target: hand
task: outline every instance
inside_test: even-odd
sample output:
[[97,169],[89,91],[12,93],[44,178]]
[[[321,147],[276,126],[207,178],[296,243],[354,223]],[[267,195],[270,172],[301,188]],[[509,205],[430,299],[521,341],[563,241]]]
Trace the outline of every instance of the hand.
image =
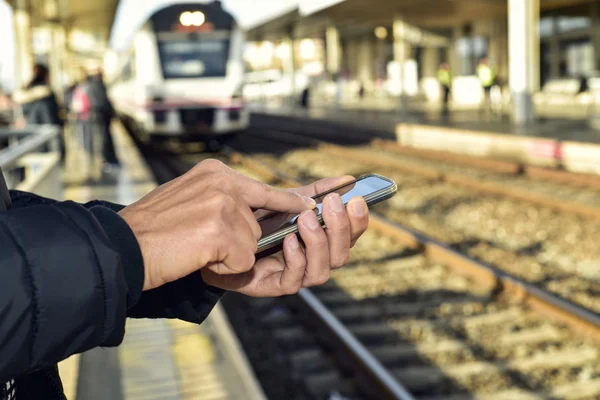
[[139,243],[144,261],[145,277],[143,290],[149,290],[179,279],[205,267],[218,274],[238,274],[251,270],[255,263],[255,254],[261,231],[253,212],[256,208],[282,212],[297,213],[314,208],[315,201],[292,192],[276,189],[244,176],[215,160],[205,160],[184,175],[159,187],[139,201],[124,209],[119,213],[130,226]]
[[[313,286],[322,284],[329,280],[331,270],[339,268],[347,263],[350,249],[368,227],[368,208],[362,196],[352,199],[345,209],[338,194],[330,194],[325,197],[323,204],[323,216],[327,229],[322,229],[313,211],[306,211],[298,218],[299,232],[305,247],[301,246],[296,236],[292,234],[285,238],[282,251],[257,261],[253,269],[237,275],[220,275],[213,270],[203,269],[201,273],[205,282],[216,287],[257,297],[270,297],[297,293],[300,288]],[[312,196],[338,186],[352,179],[351,177],[324,179],[305,187],[288,190],[303,196]],[[264,215],[265,211],[258,211],[258,216]]]

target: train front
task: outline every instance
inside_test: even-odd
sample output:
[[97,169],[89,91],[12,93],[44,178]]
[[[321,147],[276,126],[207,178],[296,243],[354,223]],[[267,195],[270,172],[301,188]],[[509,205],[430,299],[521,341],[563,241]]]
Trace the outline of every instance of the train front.
[[243,130],[248,126],[249,118],[242,96],[243,68],[243,34],[230,14],[223,10],[217,2],[210,4],[187,4],[170,6],[155,13],[149,21],[156,39],[156,50],[160,73],[160,84],[146,89],[148,112],[152,116],[145,121],[152,124],[146,130],[153,135],[166,136],[178,136],[201,140],[209,138],[230,136]]

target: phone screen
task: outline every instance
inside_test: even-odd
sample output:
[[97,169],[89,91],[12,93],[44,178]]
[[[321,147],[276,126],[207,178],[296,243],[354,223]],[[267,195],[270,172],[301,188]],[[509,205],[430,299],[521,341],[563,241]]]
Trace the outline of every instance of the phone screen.
[[[350,199],[360,196],[365,197],[394,185],[394,182],[382,178],[377,176],[369,175],[350,182],[344,185],[340,186],[319,194],[313,197],[317,204],[315,211],[318,217],[322,211],[322,204],[325,197],[331,193],[338,193],[341,197],[344,204],[348,203]],[[280,230],[295,224],[299,215],[294,215],[277,213],[273,213],[259,219],[258,221],[261,227],[263,233],[263,237],[271,234],[276,231]]]

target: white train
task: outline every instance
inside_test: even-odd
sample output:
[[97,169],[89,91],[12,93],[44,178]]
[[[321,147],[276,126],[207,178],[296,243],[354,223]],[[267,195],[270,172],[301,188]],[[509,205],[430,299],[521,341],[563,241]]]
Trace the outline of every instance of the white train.
[[139,132],[150,137],[177,137],[214,143],[221,141],[247,128],[250,114],[244,104],[243,93],[244,66],[243,61],[243,33],[232,16],[221,7],[220,2],[216,1],[211,3],[196,3],[172,4],[154,13],[134,35],[127,51],[118,56],[118,69],[111,82],[109,93],[118,114],[127,120]]

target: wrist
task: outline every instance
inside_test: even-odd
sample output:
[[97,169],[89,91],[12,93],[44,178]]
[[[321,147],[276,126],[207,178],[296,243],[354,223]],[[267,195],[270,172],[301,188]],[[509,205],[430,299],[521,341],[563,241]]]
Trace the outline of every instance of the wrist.
[[128,288],[127,301],[128,308],[134,306],[139,299],[145,278],[145,266],[140,246],[133,231],[125,219],[118,214],[104,206],[95,206],[89,209],[101,224],[109,239],[120,256],[122,268]]
[[143,281],[141,291],[147,291],[156,288],[161,285],[156,283],[158,281],[154,277],[150,254],[148,254],[150,250],[150,246],[146,244],[145,235],[144,221],[146,217],[141,216],[139,212],[132,211],[130,208],[126,207],[118,212],[119,216],[124,220],[131,230],[132,233],[135,237],[138,244],[143,262]]

